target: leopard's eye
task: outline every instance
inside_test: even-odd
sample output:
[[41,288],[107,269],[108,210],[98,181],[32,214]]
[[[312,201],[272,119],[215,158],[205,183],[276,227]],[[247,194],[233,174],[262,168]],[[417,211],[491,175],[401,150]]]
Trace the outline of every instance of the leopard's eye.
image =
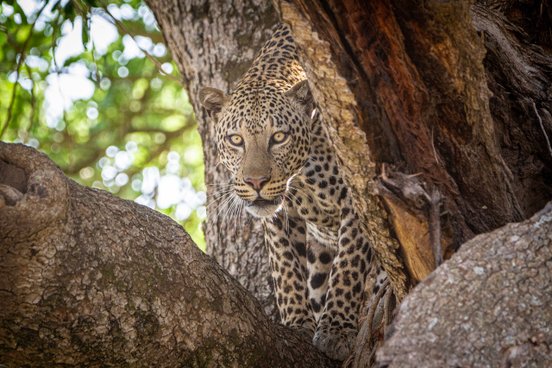
[[271,138],[272,143],[276,144],[280,144],[286,141],[289,135],[288,133],[281,131],[277,131],[279,132],[274,133]]
[[226,139],[234,146],[242,146],[244,142],[242,137],[240,135],[236,134],[233,134],[226,137]]

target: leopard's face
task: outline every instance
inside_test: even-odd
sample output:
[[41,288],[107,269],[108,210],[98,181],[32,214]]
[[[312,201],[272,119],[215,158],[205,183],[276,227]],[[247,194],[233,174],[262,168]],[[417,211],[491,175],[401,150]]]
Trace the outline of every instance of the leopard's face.
[[273,215],[281,206],[291,178],[300,171],[309,155],[310,139],[310,117],[303,104],[298,101],[293,94],[284,93],[265,85],[261,88],[241,88],[228,97],[216,116],[216,142],[220,160],[232,174],[232,186],[234,193],[243,201],[247,211],[255,217],[268,217]]

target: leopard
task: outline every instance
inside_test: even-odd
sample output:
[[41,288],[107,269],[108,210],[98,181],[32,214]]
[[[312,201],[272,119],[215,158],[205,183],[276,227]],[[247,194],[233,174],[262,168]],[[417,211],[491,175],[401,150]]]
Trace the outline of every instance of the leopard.
[[344,361],[352,351],[359,327],[359,310],[365,297],[365,285],[368,278],[373,279],[372,295],[386,284],[387,275],[376,258],[373,248],[352,202],[351,191],[346,184],[327,129],[316,106],[290,27],[282,23],[275,27],[271,36],[260,50],[249,68],[228,95],[214,87],[202,87],[199,91],[199,100],[214,125],[216,147],[220,160],[229,171],[231,192],[249,214],[261,221],[263,225],[277,307],[281,322],[306,334],[317,348],[333,359]]

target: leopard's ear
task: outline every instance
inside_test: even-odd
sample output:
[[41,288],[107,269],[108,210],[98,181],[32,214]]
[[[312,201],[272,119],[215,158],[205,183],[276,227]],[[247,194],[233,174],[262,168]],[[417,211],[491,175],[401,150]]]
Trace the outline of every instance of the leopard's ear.
[[224,92],[218,89],[210,87],[202,87],[199,92],[199,98],[200,102],[204,108],[208,111],[211,116],[216,116],[221,110],[226,98]]
[[302,81],[297,83],[285,93],[287,97],[291,98],[304,107],[305,113],[310,116],[314,107],[314,102],[307,80]]

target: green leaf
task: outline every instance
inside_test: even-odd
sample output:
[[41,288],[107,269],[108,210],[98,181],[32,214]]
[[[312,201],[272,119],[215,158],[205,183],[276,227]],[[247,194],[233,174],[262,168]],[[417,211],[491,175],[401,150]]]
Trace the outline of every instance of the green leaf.
[[87,13],[86,15],[83,19],[83,24],[81,28],[81,37],[83,44],[83,45],[86,49],[86,47],[90,39],[90,27],[89,16]]
[[72,56],[66,59],[63,64],[64,67],[68,66],[72,64],[81,60],[83,58],[79,55],[75,55],[77,56]]
[[93,0],[84,0],[84,3],[90,6],[91,7],[99,7],[99,3],[98,5],[97,1]]
[[32,27],[31,25],[22,25],[17,29],[15,38],[18,43],[22,44],[26,41],[30,34]]
[[75,8],[73,2],[74,1],[68,1],[62,8],[63,13],[65,18],[73,22],[76,16]]

